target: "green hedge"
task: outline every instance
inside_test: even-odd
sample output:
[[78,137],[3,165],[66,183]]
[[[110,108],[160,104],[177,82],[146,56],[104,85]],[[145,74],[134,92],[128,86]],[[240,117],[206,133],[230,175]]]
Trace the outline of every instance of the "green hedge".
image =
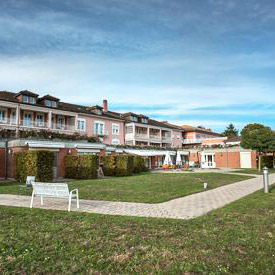
[[65,156],[65,176],[66,178],[77,179],[93,179],[98,178],[98,156],[94,155],[74,156]]
[[260,157],[262,158],[261,162],[262,168],[266,167],[269,168],[273,168],[273,156],[264,156]]
[[144,157],[138,156],[134,156],[134,171],[132,172],[137,173],[144,172],[148,170],[146,166],[146,159]]
[[104,176],[115,176],[116,170],[116,157],[111,155],[107,156],[103,156],[100,158],[100,162],[102,165]]
[[27,176],[35,176],[35,180],[39,182],[47,182],[53,180],[53,169],[54,153],[49,151],[29,151],[23,152],[15,153],[15,178],[22,182],[26,181]]
[[115,176],[129,176],[133,175],[134,169],[134,157],[130,155],[117,155],[116,158],[116,171]]

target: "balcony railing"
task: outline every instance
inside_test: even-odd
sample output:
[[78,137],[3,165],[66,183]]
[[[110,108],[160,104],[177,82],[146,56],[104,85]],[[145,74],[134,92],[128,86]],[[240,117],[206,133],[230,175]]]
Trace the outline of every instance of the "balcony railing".
[[146,140],[150,139],[149,138],[147,133],[135,133],[135,138],[143,139],[144,140],[145,139]]
[[1,118],[0,121],[0,125],[11,125],[15,126],[16,124],[16,119],[10,118]]
[[69,131],[75,131],[75,125],[71,124],[66,124],[56,123],[52,123],[52,129],[54,130]]
[[161,140],[161,137],[158,135],[150,135],[150,140],[159,141]]
[[34,120],[23,119],[20,123],[20,127],[35,128],[46,128],[48,127],[46,122],[42,121]]
[[162,141],[165,142],[171,142],[171,136],[162,136]]
[[183,139],[183,144],[193,144],[202,143],[203,140],[201,139]]

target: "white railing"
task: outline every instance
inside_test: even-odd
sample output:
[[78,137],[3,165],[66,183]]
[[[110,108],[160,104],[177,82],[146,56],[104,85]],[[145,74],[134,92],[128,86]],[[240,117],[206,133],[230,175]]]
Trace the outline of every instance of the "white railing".
[[161,140],[161,137],[158,135],[150,135],[150,140],[154,140],[159,141]]
[[192,139],[183,139],[183,143],[185,144],[189,144],[202,143],[204,141],[210,141],[214,140],[212,141],[219,140],[225,140],[228,138],[226,137],[217,137],[213,138],[208,138]]
[[43,121],[31,120],[23,119],[22,121],[21,119],[20,127],[23,126],[21,127],[34,128],[47,128],[47,123]]
[[135,133],[135,137],[140,139],[144,139],[148,140],[149,138],[147,134],[139,133]]
[[0,121],[0,125],[11,125],[15,126],[16,124],[16,119],[10,118],[12,119],[8,118],[3,118],[5,119],[1,118]]
[[171,136],[162,136],[162,141],[167,142],[171,142]]
[[69,131],[75,131],[75,125],[69,124],[68,124],[52,123],[52,128],[50,128],[54,130]]
[[109,131],[105,130],[106,131],[94,131],[94,135],[100,137],[105,137],[109,136]]

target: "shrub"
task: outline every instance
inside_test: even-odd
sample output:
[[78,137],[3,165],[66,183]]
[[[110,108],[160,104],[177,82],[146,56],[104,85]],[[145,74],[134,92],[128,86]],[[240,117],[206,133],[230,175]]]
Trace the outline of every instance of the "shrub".
[[146,159],[144,157],[138,156],[134,156],[134,169],[133,171],[134,173],[138,173],[142,172],[147,171],[146,163]]
[[104,156],[100,158],[100,162],[101,162],[103,166],[103,170],[104,176],[114,176],[116,173],[116,160],[115,156],[110,155],[108,156]]
[[266,167],[269,168],[273,168],[273,156],[262,156],[262,160],[261,162],[262,168]]
[[15,153],[15,178],[22,182],[26,181],[27,176],[35,176],[36,181],[44,182],[53,181],[53,166],[54,156],[53,152],[47,151],[29,151],[23,152]]
[[129,176],[133,175],[134,167],[134,157],[129,155],[120,155],[116,156],[116,171],[115,175],[118,176]]
[[66,156],[65,159],[65,174],[66,178],[79,179],[94,179],[98,177],[98,156],[94,155],[86,155],[82,156]]

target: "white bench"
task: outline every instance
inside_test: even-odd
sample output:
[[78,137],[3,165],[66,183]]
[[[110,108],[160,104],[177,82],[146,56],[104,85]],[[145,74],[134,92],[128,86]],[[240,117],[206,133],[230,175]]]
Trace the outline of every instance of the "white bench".
[[76,199],[77,203],[77,208],[79,208],[79,202],[78,189],[75,189],[71,191],[69,191],[68,184],[64,183],[40,183],[36,182],[32,184],[33,189],[30,207],[31,209],[33,206],[34,197],[39,196],[41,201],[41,205],[43,205],[43,197],[58,198],[60,198],[69,199],[68,210],[69,212],[71,208],[71,201],[72,199]]

